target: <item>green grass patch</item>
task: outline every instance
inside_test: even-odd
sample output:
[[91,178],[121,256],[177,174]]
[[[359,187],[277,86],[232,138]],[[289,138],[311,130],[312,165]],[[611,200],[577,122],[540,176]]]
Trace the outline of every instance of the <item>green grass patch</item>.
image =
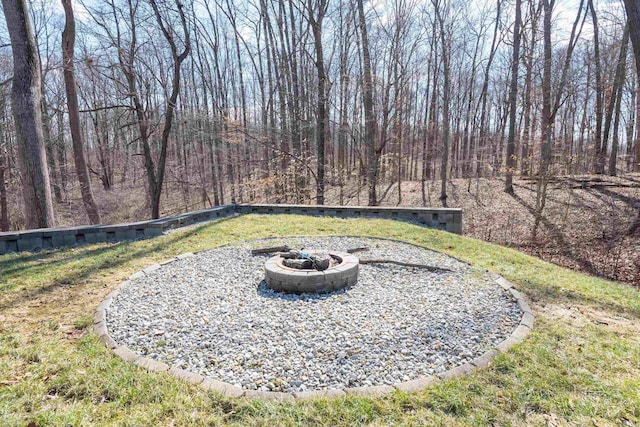
[[[125,243],[91,245],[55,251],[0,256],[0,425],[5,426],[85,426],[118,425],[134,426],[167,425],[357,426],[362,425],[548,425],[636,425],[640,423],[640,292],[629,286],[592,277],[550,264],[510,249],[459,236],[388,220],[314,218],[290,215],[251,215],[197,226],[154,239]],[[245,399],[227,399],[164,374],[153,374],[119,359],[106,349],[91,331],[93,311],[102,299],[132,272],[184,252],[203,250],[238,240],[272,237],[316,235],[358,235],[398,239],[438,250],[505,276],[528,296],[537,315],[535,328],[525,341],[495,359],[491,368],[479,370],[467,377],[444,381],[418,393],[408,394],[397,392],[385,398],[355,398],[279,403]]]

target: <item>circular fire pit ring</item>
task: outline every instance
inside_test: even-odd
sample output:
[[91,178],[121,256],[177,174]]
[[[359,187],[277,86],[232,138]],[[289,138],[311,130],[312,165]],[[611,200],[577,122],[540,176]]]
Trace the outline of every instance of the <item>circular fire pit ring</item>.
[[327,254],[339,263],[322,271],[311,269],[296,269],[285,266],[283,257],[279,255],[273,256],[267,260],[264,267],[265,273],[265,280],[268,287],[279,292],[300,294],[305,293],[329,293],[355,284],[358,278],[359,266],[359,261],[357,257],[346,252],[324,251],[306,251],[310,254]]

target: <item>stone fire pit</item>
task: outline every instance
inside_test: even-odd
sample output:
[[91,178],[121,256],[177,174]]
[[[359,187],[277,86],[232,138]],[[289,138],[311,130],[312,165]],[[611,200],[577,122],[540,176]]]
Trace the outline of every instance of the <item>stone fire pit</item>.
[[335,291],[355,284],[358,278],[359,262],[357,256],[344,252],[331,252],[315,250],[302,252],[294,251],[279,254],[268,259],[264,265],[266,285],[275,291],[299,294],[306,293],[326,293]]

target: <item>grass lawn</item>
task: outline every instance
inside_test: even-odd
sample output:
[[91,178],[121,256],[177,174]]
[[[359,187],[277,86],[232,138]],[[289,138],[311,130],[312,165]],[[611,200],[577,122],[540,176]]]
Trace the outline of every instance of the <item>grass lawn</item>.
[[[159,238],[127,243],[92,245],[63,250],[0,256],[0,426],[123,425],[131,426],[180,425],[375,425],[553,425],[640,426],[640,291],[629,286],[576,273],[509,249],[451,234],[387,220],[313,218],[293,215],[279,216],[251,215],[192,227]],[[394,393],[384,398],[349,397],[333,400],[317,400],[282,403],[244,399],[227,399],[165,374],[152,373],[123,361],[106,349],[92,332],[93,312],[102,299],[130,274],[149,265],[188,251],[198,251],[238,240],[303,234],[356,235],[394,238],[438,250],[501,274],[527,295],[536,316],[535,328],[525,341],[497,357],[490,368],[477,370],[470,376],[441,382],[417,394]]]

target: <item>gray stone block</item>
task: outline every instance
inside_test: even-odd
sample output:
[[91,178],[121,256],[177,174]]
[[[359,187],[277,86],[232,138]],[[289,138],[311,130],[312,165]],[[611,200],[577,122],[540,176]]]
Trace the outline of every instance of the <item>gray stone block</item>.
[[428,387],[439,382],[441,380],[436,376],[428,376],[426,377],[420,378],[413,380],[403,382],[395,386],[395,388],[403,392],[409,393],[423,390]]
[[61,247],[65,245],[64,238],[64,236],[60,233],[56,233],[51,236],[52,238],[52,243],[53,247]]
[[94,315],[94,324],[97,324],[103,322],[103,323],[107,321],[106,320],[105,311],[102,309],[97,309]]
[[523,312],[524,313],[528,313],[532,314],[532,311],[528,304],[524,298],[520,298],[522,299],[518,299],[517,302],[520,308]]
[[509,336],[509,337],[497,345],[496,349],[502,353],[504,353],[508,351],[511,347],[521,342],[521,340],[519,340],[511,336]]
[[43,241],[42,237],[33,237],[31,240],[31,245],[33,250],[42,249],[43,249]]
[[152,228],[148,227],[144,229],[144,236],[147,237],[154,237],[161,236],[163,233],[161,228],[151,227]]
[[135,240],[136,236],[136,234],[135,230],[129,229],[125,229],[121,230],[116,230],[115,235],[116,240],[120,241]]
[[111,297],[107,297],[98,305],[97,310],[102,310],[106,311],[108,309],[112,302],[112,298]]
[[395,389],[394,387],[386,385],[381,386],[355,387],[347,388],[344,390],[347,395],[352,395],[368,397],[377,397],[386,395],[392,393]]
[[191,252],[188,252],[181,254],[177,256],[177,259],[184,259],[193,257],[195,255]]
[[96,242],[106,242],[107,240],[107,233],[103,231],[98,231],[100,232],[95,233],[96,237]]
[[240,397],[244,395],[245,391],[241,388],[233,385],[209,378],[205,378],[201,385],[203,388],[217,392],[227,397]]
[[17,239],[15,240],[7,240],[6,243],[6,251],[7,253],[12,252],[18,252],[18,246]]
[[115,347],[114,352],[115,354],[125,361],[134,361],[141,357],[140,356],[136,354],[129,349],[125,346],[120,346],[116,348]]
[[141,278],[145,276],[145,274],[143,271],[139,271],[130,275],[128,279],[131,280],[135,280]]
[[203,382],[205,378],[201,375],[192,372],[177,368],[171,367],[168,371],[168,373],[178,378],[195,384],[199,384]]
[[508,291],[513,288],[513,285],[505,279],[503,277],[499,276],[496,280],[496,281],[503,289]]
[[96,233],[85,233],[85,243],[90,244],[96,243],[97,242],[97,238]]
[[512,288],[508,290],[516,300],[522,300],[523,298],[522,294],[515,289],[516,288]]
[[161,268],[161,265],[159,264],[154,264],[144,269],[143,268],[143,272],[146,274],[149,274]]
[[517,340],[523,341],[522,340],[529,334],[530,330],[530,328],[521,324],[513,331],[511,336]]
[[253,399],[257,399],[272,400],[280,402],[292,402],[295,400],[293,395],[289,393],[263,391],[247,390],[244,394],[245,397]]
[[470,362],[478,368],[486,368],[490,366],[494,357],[495,357],[499,354],[499,350],[489,350],[483,354]]
[[108,348],[110,349],[114,349],[118,347],[117,343],[107,334],[105,334],[99,336],[99,340]]
[[320,398],[324,399],[329,398],[338,398],[346,396],[346,394],[343,390],[333,389],[328,389],[326,390],[319,390],[300,392],[294,392],[293,395],[296,399],[313,399]]
[[32,242],[30,237],[23,237],[17,240],[18,251],[20,252],[27,251],[31,251],[32,249]]
[[534,323],[534,317],[532,313],[528,311],[525,311],[521,319],[520,324],[525,326],[529,328],[532,328]]
[[111,298],[112,300],[118,296],[119,294],[120,296],[121,291],[120,287],[117,287],[108,294],[106,298]]
[[104,322],[99,322],[95,324],[94,325],[94,331],[96,335],[100,336],[104,335],[108,335],[108,332],[106,327],[106,323],[103,321]]
[[65,233],[63,237],[64,245],[67,246],[72,246],[76,244],[77,243],[76,238],[75,232],[70,232],[72,233]]
[[0,240],[0,255],[8,253],[7,252],[7,248],[6,241],[2,240]]
[[143,357],[140,357],[133,362],[139,366],[147,369],[154,372],[164,372],[168,371],[170,367],[167,364]]
[[437,375],[442,379],[450,379],[469,374],[477,368],[475,366],[469,363],[467,363],[458,366],[448,370],[443,373]]

